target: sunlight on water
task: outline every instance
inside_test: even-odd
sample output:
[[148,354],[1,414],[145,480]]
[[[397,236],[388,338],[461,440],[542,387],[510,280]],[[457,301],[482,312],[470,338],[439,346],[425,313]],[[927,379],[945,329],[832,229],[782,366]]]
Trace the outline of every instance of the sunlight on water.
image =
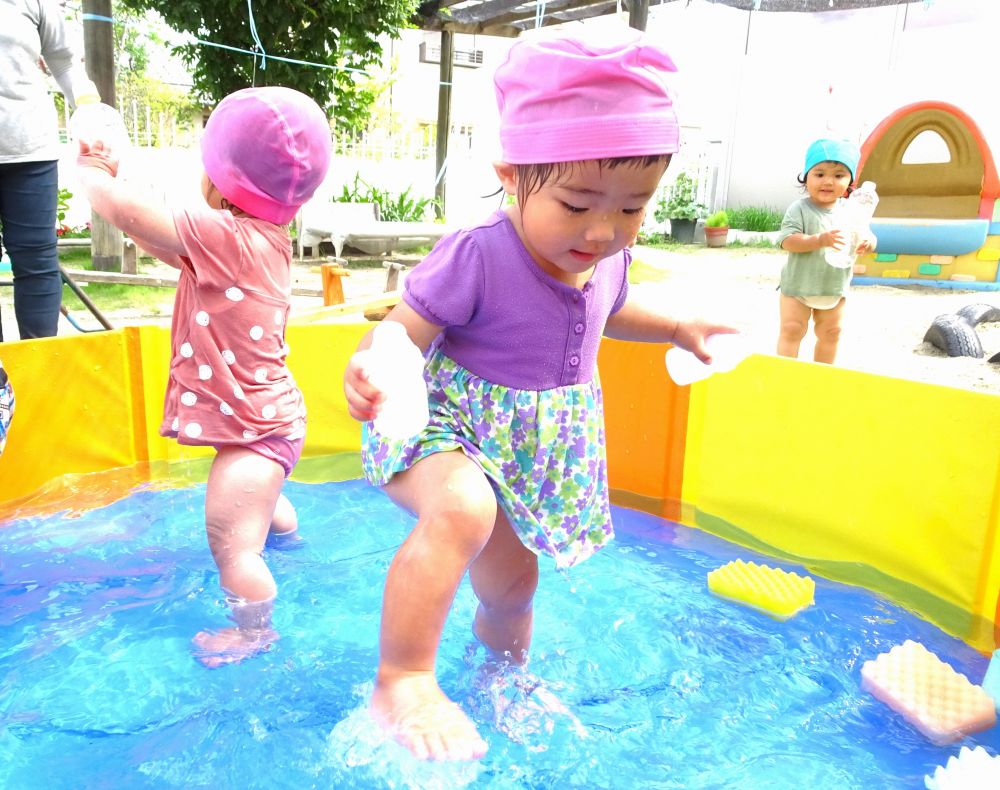
[[784,624],[715,597],[706,590],[706,573],[737,556],[801,571],[694,531],[632,511],[615,510],[618,539],[596,557],[564,573],[543,560],[531,662],[525,669],[491,663],[469,635],[475,601],[467,582],[461,587],[445,632],[437,667],[441,685],[471,716],[490,745],[488,755],[477,764],[422,764],[382,733],[366,712],[377,655],[382,585],[389,562],[412,522],[381,494],[358,481],[324,485],[289,484],[288,493],[300,513],[301,540],[269,545],[266,557],[280,588],[273,623],[281,636],[266,653],[240,664],[209,671],[194,661],[190,639],[198,630],[227,626],[227,612],[205,539],[202,520],[204,487],[137,492],[127,499],[72,519],[56,515],[0,524],[0,788],[369,787],[402,788],[902,788],[923,786],[923,777],[965,745],[1000,750],[996,728],[947,747],[936,747],[859,687],[860,664],[908,638],[918,640],[977,684],[985,673],[986,658],[904,610],[856,589],[817,579],[816,604]]

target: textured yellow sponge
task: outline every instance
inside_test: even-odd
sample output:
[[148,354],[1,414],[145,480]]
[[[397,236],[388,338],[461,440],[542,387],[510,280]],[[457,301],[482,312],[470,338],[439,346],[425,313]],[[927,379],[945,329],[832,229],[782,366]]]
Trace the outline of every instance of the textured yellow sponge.
[[777,619],[786,620],[813,603],[815,584],[813,578],[799,576],[781,569],[739,560],[734,560],[707,574],[708,588],[718,596],[749,606]]
[[975,685],[920,644],[909,640],[864,663],[861,671],[863,688],[902,716],[936,745],[952,743],[969,734],[989,728],[996,723],[996,712],[992,698],[979,686]]

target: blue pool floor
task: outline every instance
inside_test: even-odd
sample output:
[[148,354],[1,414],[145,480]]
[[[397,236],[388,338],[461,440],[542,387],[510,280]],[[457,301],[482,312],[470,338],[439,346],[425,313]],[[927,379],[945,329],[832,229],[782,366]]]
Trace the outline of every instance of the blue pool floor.
[[[240,664],[209,671],[193,659],[190,640],[198,630],[226,626],[226,610],[202,530],[204,486],[137,492],[122,501],[69,519],[60,514],[0,524],[0,788],[435,788],[915,788],[963,744],[1000,752],[998,727],[939,748],[859,687],[861,664],[907,639],[918,641],[977,684],[987,669],[985,657],[918,617],[865,591],[817,578],[816,604],[785,623],[720,599],[707,592],[705,574],[735,557],[805,572],[693,530],[633,511],[615,508],[617,538],[609,548],[564,574],[543,559],[531,661],[527,668],[484,680],[483,653],[469,634],[475,602],[467,582],[462,585],[445,631],[437,669],[442,687],[472,715],[490,746],[482,762],[460,765],[421,764],[384,739],[365,713],[376,661],[382,587],[388,564],[413,521],[367,484],[357,481],[316,485],[289,483],[286,492],[299,510],[302,540],[288,548],[269,547],[266,557],[280,587],[274,623],[281,636],[270,652]],[[560,699],[565,713],[543,703]]]

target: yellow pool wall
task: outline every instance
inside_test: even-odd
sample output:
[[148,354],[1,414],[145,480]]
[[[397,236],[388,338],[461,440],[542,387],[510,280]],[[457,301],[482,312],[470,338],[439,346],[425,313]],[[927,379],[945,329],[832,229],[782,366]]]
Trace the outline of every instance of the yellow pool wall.
[[[662,365],[666,346],[607,341],[602,346],[598,363],[605,396],[609,475],[613,501],[698,527],[767,554],[800,563],[811,573],[869,588],[913,610],[984,652],[999,645],[996,623],[1000,573],[996,537],[1000,524],[1000,396],[907,381],[766,355],[754,355],[734,370],[683,389],[673,386]],[[131,327],[112,331],[0,345],[0,356],[16,391],[16,409],[7,447],[0,459],[0,521],[35,513],[101,505],[138,485],[163,484],[184,477],[202,481],[212,450],[182,446],[158,435],[169,352],[168,330],[154,327]],[[304,392],[310,416],[304,457],[292,478],[309,482],[359,476],[360,425],[348,415],[340,381],[347,359],[371,323],[358,319],[335,323],[302,323],[289,326],[290,366]]]

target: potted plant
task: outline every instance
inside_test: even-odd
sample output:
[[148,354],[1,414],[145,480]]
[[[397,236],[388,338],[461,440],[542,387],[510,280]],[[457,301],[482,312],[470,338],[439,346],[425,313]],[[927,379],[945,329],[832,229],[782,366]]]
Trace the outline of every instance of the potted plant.
[[722,247],[726,245],[729,226],[728,213],[724,210],[720,210],[713,213],[706,218],[704,226],[707,247]]
[[688,244],[693,242],[696,221],[704,214],[705,206],[698,201],[697,190],[697,181],[685,172],[681,172],[666,193],[660,196],[653,217],[659,222],[670,221],[670,235],[678,242]]

